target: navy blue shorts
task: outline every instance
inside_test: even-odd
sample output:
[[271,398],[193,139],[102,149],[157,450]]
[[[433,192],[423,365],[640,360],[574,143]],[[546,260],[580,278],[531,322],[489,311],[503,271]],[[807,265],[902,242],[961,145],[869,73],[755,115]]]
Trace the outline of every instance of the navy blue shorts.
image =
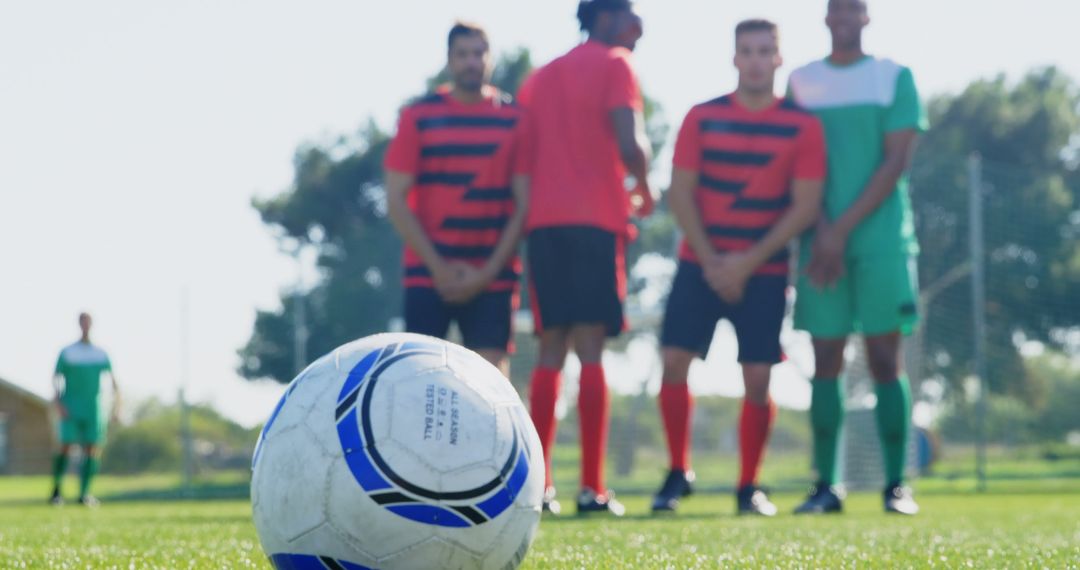
[[475,350],[501,350],[510,352],[512,348],[512,314],[515,297],[513,292],[484,292],[466,304],[456,305],[446,303],[433,288],[407,287],[405,291],[405,319],[407,332],[442,338],[447,336],[451,322],[456,322],[461,333],[465,347]]
[[780,276],[754,276],[749,280],[742,302],[736,305],[725,302],[709,287],[699,264],[681,260],[667,304],[662,332],[662,345],[666,347],[681,348],[706,358],[718,320],[727,319],[734,327],[739,347],[739,363],[774,364],[782,360],[780,337],[786,307],[787,278]]
[[579,226],[566,226],[535,229],[528,235],[526,253],[529,271],[530,296],[537,335],[545,328],[568,328],[575,325],[603,324],[609,337],[618,336],[624,329],[623,301],[626,289],[624,240],[612,233],[595,227]]

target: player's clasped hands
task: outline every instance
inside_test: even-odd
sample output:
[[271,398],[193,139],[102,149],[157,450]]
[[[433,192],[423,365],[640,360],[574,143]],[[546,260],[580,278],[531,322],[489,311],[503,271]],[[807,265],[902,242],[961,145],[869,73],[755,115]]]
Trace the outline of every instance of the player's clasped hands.
[[704,265],[705,278],[710,287],[725,301],[732,304],[741,302],[745,292],[746,285],[754,270],[747,256],[742,253],[727,253],[714,255]]
[[830,224],[823,221],[818,223],[811,251],[811,260],[806,270],[807,275],[813,285],[819,288],[832,287],[845,273],[845,265],[844,254],[847,243],[847,236]]
[[470,301],[485,290],[490,281],[482,270],[464,262],[458,261],[443,262],[439,269],[434,272],[435,287],[441,297],[447,302],[453,304],[463,304]]

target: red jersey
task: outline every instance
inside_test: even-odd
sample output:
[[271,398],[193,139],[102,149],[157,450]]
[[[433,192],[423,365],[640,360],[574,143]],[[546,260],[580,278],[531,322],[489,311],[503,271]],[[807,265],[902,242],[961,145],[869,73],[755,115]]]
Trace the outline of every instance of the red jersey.
[[[416,181],[408,196],[408,203],[438,253],[445,259],[464,261],[479,267],[490,258],[514,209],[511,181],[514,172],[518,127],[522,112],[506,95],[493,88],[485,88],[485,100],[474,105],[456,101],[445,88],[403,109],[398,130],[387,151],[385,169],[414,175]],[[419,256],[406,245],[404,255],[405,287],[434,287],[432,275]],[[516,256],[490,285],[488,291],[509,291],[516,287],[521,269],[520,261]]]
[[624,184],[626,173],[619,151],[610,112],[618,108],[643,109],[643,100],[631,63],[631,52],[625,48],[609,46],[595,41],[588,41],[533,73],[521,88],[519,98],[529,116],[529,154],[531,185],[527,229],[558,226],[591,226],[624,235],[628,226],[630,210],[629,196]]
[[[764,237],[784,214],[791,202],[791,189],[793,180],[823,180],[827,170],[823,129],[818,119],[789,99],[781,99],[769,108],[755,112],[744,108],[732,94],[695,106],[686,117],[676,143],[674,162],[676,168],[697,172],[700,178],[695,194],[697,206],[713,247],[720,252],[746,251]],[[785,248],[756,271],[760,275],[788,275],[789,255]],[[695,253],[684,239],[679,256],[685,261],[698,262]]]

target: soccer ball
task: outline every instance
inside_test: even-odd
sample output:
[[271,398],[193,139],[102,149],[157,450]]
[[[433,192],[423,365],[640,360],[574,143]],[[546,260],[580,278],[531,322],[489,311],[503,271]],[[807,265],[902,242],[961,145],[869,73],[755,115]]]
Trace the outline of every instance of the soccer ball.
[[445,341],[415,334],[381,334],[346,344],[315,362],[294,379],[264,427],[253,456],[252,494],[254,519],[260,541],[275,568],[498,569],[518,567],[530,546],[540,518],[544,479],[540,440],[517,393],[500,371],[475,353]]

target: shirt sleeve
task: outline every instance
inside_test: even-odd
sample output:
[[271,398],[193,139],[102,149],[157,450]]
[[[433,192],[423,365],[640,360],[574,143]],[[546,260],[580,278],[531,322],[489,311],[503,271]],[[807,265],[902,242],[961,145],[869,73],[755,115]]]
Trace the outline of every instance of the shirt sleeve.
[[65,361],[62,352],[58,357],[55,367],[54,374],[57,375],[63,375],[65,372]]
[[619,108],[629,108],[640,112],[644,110],[644,103],[635,73],[627,55],[611,58],[611,69],[605,105],[608,110],[613,110]]
[[801,180],[824,180],[827,172],[827,154],[823,128],[819,119],[811,118],[801,132],[797,146],[797,154],[794,165],[794,178]]
[[411,174],[417,174],[419,170],[419,158],[420,154],[419,135],[415,115],[408,109],[401,111],[397,132],[387,150],[384,163],[385,168],[392,171]]
[[691,110],[686,117],[681,127],[676,141],[673,160],[673,167],[691,171],[700,171],[701,161],[700,122],[697,118],[695,110]]
[[914,129],[921,132],[926,131],[929,125],[926,109],[919,97],[912,73],[909,68],[903,68],[897,77],[896,90],[892,105],[886,110],[885,129],[887,133],[910,129]]

